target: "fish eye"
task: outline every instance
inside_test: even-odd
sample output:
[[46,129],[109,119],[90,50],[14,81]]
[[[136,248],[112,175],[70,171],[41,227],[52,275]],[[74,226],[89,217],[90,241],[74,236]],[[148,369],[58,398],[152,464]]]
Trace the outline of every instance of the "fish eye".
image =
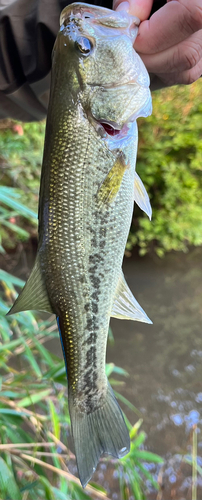
[[75,45],[76,47],[82,54],[86,56],[89,55],[92,50],[93,47],[91,42],[88,38],[84,37],[77,37],[79,38],[75,41]]

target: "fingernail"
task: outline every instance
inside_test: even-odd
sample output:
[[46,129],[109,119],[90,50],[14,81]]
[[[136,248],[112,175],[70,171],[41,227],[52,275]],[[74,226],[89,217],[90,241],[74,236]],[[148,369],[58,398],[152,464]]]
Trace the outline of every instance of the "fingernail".
[[124,1],[119,4],[117,8],[116,7],[117,2],[115,0],[114,5],[114,10],[119,11],[124,11],[128,13],[130,8],[130,5],[128,1]]

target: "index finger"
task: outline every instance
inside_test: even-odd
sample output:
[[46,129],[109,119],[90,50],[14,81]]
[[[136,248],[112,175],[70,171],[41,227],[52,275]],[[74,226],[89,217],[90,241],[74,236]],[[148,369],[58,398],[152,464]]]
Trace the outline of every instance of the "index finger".
[[195,32],[202,28],[202,4],[201,0],[180,0],[171,0],[165,5],[153,14],[149,20],[141,23],[139,29],[137,38],[134,45],[137,52],[145,54],[153,54],[167,49],[181,42]]

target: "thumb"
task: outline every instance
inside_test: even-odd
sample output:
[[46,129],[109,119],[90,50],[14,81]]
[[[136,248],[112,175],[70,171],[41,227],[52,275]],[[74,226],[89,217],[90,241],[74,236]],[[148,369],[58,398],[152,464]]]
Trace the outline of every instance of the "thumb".
[[125,10],[130,14],[136,16],[142,21],[148,19],[150,13],[152,8],[153,2],[153,0],[113,0],[113,9],[116,10]]

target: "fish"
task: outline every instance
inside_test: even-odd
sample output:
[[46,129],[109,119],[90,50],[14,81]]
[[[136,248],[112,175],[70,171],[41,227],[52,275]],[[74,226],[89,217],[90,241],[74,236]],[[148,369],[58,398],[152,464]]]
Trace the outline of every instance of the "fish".
[[151,218],[151,206],[147,192],[136,170],[136,160],[138,139],[137,120],[139,116],[148,116],[152,110],[149,76],[143,62],[132,47],[138,32],[139,19],[124,12],[115,12],[106,8],[80,3],[72,3],[61,12],[60,27],[53,50],[50,97],[47,119],[39,199],[39,239],[36,259],[31,275],[8,314],[13,314],[27,310],[47,311],[56,315],[68,380],[68,400],[72,433],[80,482],[84,488],[91,478],[101,455],[105,453],[121,459],[130,449],[129,433],[122,413],[105,373],[106,349],[110,317],[152,323],[133,295],[125,280],[122,270],[123,257],[132,218],[134,202]]

